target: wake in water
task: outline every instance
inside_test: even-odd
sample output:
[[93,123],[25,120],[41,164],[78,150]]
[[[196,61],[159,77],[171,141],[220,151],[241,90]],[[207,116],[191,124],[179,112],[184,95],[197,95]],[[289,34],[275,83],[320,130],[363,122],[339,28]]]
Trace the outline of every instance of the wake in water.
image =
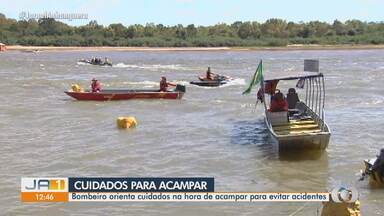
[[[156,81],[150,81],[146,80],[144,81],[137,81],[139,82],[130,81],[122,82],[122,84],[127,85],[131,85],[150,86],[158,86],[160,82]],[[226,84],[219,87],[233,86],[238,85],[245,85],[245,80],[243,79],[238,78],[230,81]],[[190,84],[190,81],[182,80],[169,80],[169,82],[176,84],[184,85],[188,86],[192,86],[202,88],[207,88],[211,89],[213,87],[202,87]]]
[[179,64],[174,64],[166,65],[158,64],[150,65],[144,64],[140,65],[132,64],[118,63],[116,64],[115,64],[111,67],[120,68],[130,68],[139,69],[154,70],[154,71],[167,69],[172,70],[191,70],[192,68],[185,67]]
[[83,62],[77,62],[77,65],[90,65],[90,64]]
[[218,87],[224,87],[233,86],[244,85],[246,84],[245,79],[238,78],[234,78],[234,79],[228,81],[227,84],[226,84]]
[[139,82],[123,82],[123,84],[130,85],[159,85],[159,82],[149,81],[141,81]]

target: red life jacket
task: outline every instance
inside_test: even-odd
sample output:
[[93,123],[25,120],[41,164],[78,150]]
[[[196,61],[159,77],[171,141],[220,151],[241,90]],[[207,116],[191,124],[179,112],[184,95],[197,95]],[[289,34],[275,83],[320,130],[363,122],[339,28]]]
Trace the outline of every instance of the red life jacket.
[[288,105],[287,101],[283,99],[284,100],[277,100],[275,99],[271,101],[270,107],[270,111],[272,112],[276,112],[287,111],[288,109]]
[[92,92],[100,92],[101,90],[101,85],[99,81],[95,81],[97,82],[92,82],[91,86],[92,90]]

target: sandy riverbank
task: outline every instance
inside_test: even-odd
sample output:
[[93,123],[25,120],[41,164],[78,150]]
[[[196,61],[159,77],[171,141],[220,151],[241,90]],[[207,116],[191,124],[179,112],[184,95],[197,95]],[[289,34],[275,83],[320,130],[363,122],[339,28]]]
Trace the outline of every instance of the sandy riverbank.
[[44,46],[27,46],[13,45],[7,46],[7,50],[12,51],[23,51],[27,52],[40,51],[214,51],[231,50],[235,51],[252,50],[274,50],[278,51],[285,50],[331,50],[370,49],[384,49],[384,45],[305,45],[297,44],[295,45],[290,45],[283,47],[78,47],[72,46],[66,47]]
[[232,48],[224,47],[208,47],[210,48],[202,47],[78,47],[72,46],[66,47],[44,46],[24,46],[14,45],[12,46],[7,46],[7,50],[12,51],[12,50],[17,51],[210,51],[225,50],[229,50]]

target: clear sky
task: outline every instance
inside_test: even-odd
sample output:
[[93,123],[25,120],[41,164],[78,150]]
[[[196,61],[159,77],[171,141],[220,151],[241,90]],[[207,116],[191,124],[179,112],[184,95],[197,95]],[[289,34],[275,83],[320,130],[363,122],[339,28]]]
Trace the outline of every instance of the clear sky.
[[365,21],[384,21],[384,0],[319,0],[315,1],[307,0],[156,0],[137,0],[133,1],[113,0],[63,0],[59,1],[51,0],[0,0],[1,7],[0,12],[4,14],[8,17],[18,19],[21,11],[33,13],[51,12],[70,13],[88,13],[89,20],[65,21],[65,22],[72,25],[82,25],[87,23],[91,20],[97,20],[98,24],[108,25],[112,23],[121,23],[125,25],[134,24],[144,24],[152,22],[156,24],[172,25],[181,24],[210,25],[220,23],[232,23],[235,21],[256,21],[263,22],[270,18],[281,18],[286,20],[295,22],[317,20],[331,22],[336,19],[343,21],[350,19],[359,19]]

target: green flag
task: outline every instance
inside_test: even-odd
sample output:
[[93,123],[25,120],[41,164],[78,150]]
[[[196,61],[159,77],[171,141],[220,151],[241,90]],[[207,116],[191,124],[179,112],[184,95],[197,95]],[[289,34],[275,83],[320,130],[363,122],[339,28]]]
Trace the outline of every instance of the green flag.
[[259,83],[260,83],[263,78],[262,69],[262,62],[261,60],[251,80],[251,83],[250,81],[248,88],[241,94],[248,94],[250,93],[252,88]]

